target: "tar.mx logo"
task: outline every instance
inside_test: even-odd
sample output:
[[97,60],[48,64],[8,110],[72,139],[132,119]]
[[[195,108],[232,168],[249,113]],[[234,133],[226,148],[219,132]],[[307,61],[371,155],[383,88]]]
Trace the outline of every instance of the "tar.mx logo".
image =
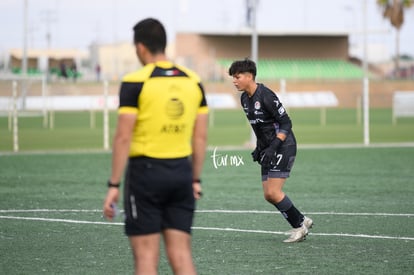
[[239,166],[244,165],[243,157],[241,156],[235,155],[221,154],[217,153],[217,148],[215,148],[211,157],[213,161],[214,168],[217,169],[220,167],[230,166],[234,166],[238,167]]

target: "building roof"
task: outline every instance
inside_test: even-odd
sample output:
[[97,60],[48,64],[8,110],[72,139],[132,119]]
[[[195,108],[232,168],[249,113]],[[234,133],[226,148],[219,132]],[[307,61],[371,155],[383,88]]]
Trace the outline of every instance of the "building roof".
[[[346,31],[335,31],[313,30],[270,30],[266,31],[262,30],[257,32],[257,36],[348,36],[351,34]],[[218,30],[210,31],[199,31],[195,32],[191,31],[180,31],[177,33],[195,33],[200,35],[219,36],[251,36],[251,28],[242,28],[237,31]]]
[[[34,58],[47,57],[55,59],[78,58],[85,58],[87,57],[87,53],[83,51],[75,49],[28,49],[27,52],[27,57],[30,58]],[[9,55],[14,57],[20,59],[23,57],[23,50],[21,49],[13,49],[9,50]]]

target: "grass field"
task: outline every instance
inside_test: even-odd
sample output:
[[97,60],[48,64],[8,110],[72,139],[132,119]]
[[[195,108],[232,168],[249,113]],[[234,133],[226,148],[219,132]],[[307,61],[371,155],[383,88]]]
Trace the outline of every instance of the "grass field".
[[[209,146],[216,149],[214,159],[212,150],[208,152],[203,173],[204,197],[198,202],[193,231],[193,253],[199,274],[375,274],[411,274],[414,267],[414,181],[412,176],[414,155],[414,147],[390,146],[362,147],[362,128],[356,124],[356,114],[351,110],[328,110],[326,127],[319,124],[319,112],[314,110],[291,110],[291,114],[300,144],[294,170],[284,189],[299,208],[316,222],[306,241],[295,244],[286,244],[282,242],[289,227],[280,214],[263,199],[258,166],[251,162],[250,149],[225,150],[225,145],[243,145],[251,133],[240,111],[216,111],[209,135]],[[42,129],[41,118],[27,117],[20,120],[22,128],[20,132],[22,153],[11,153],[11,134],[7,129],[7,118],[0,118],[0,238],[0,274],[132,274],[133,268],[130,247],[123,233],[122,217],[111,223],[102,219],[100,210],[106,190],[105,182],[110,172],[110,152],[89,153],[81,150],[102,148],[102,119],[97,115],[95,129],[89,129],[89,113],[56,113],[55,129]],[[390,110],[372,110],[371,115],[371,141],[379,143],[414,142],[414,119],[401,119],[396,126],[391,125]],[[162,255],[158,274],[171,274],[165,255]],[[345,149],[324,145],[348,143]],[[305,144],[322,144],[320,148],[309,147]],[[115,117],[112,113],[111,133],[114,127]],[[244,161],[235,163],[230,160],[235,158]],[[216,166],[226,160],[226,165]]]
[[[208,153],[203,175],[204,197],[198,204],[193,231],[193,246],[195,262],[200,274],[410,274],[414,265],[414,182],[412,175],[414,148],[300,149],[293,173],[286,185],[285,190],[300,209],[314,220],[315,225],[305,242],[294,244],[286,244],[282,242],[289,227],[280,214],[262,198],[261,186],[258,167],[251,162],[249,152],[244,150],[226,151],[217,149],[215,154],[224,159],[236,156],[244,161],[215,167],[212,152]],[[0,249],[2,274],[132,274],[132,259],[128,243],[124,235],[121,218],[110,224],[101,218],[101,204],[106,191],[105,181],[109,175],[110,153],[37,153],[32,154],[9,154],[0,156]],[[159,269],[161,274],[172,274],[163,253]]]

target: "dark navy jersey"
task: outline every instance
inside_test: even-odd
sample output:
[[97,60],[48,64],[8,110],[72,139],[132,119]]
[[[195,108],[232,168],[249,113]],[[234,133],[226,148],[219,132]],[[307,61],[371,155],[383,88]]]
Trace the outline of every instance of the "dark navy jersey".
[[275,93],[264,85],[259,83],[253,96],[249,97],[247,93],[243,92],[241,96],[241,105],[256,136],[257,140],[257,147],[261,150],[267,147],[275,139],[278,132],[286,134],[287,138],[284,143],[287,144],[294,144],[296,143],[292,128],[291,120],[284,107]]

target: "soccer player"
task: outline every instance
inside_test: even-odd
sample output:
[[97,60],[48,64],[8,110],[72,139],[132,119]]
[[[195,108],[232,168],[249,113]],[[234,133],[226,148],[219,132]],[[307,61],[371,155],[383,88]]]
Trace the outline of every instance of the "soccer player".
[[241,105],[254,132],[257,139],[256,147],[252,153],[253,161],[257,161],[261,166],[262,185],[265,199],[276,207],[293,228],[290,232],[290,237],[283,242],[299,242],[305,239],[309,229],[313,226],[313,221],[300,212],[282,189],[286,180],[289,176],[294,163],[297,149],[296,139],[292,130],[292,122],[285,109],[277,96],[274,92],[264,85],[255,81],[257,71],[255,62],[245,58],[245,60],[235,61],[231,64],[228,73],[233,79],[233,83],[238,91],[242,91],[241,98]]
[[175,64],[167,60],[165,53],[166,41],[166,33],[163,24],[154,18],[147,18],[134,25],[134,42],[138,58],[143,65],[141,69],[126,75],[122,81],[119,98],[118,121],[113,143],[112,164],[112,171],[108,184],[108,190],[103,206],[104,216],[111,221],[115,214],[114,206],[119,201],[119,187],[125,167],[124,205],[125,215],[125,232],[129,239],[134,258],[135,274],[157,274],[161,236],[163,238],[169,262],[174,274],[197,274],[193,261],[191,247],[191,229],[195,207],[195,201],[201,197],[200,176],[204,160],[207,140],[208,108],[203,87],[197,74],[184,67]]

